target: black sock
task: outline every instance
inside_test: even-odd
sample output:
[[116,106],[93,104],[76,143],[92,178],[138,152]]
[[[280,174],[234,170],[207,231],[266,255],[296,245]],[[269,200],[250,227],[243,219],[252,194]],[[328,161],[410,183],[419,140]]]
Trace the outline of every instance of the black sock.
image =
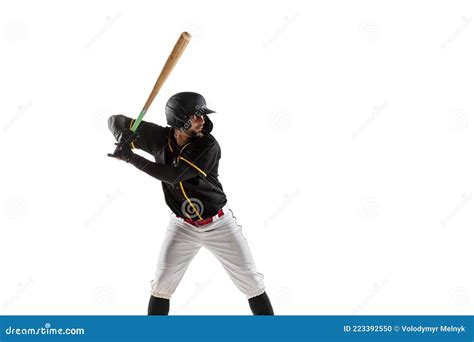
[[248,299],[253,315],[274,315],[273,309],[270,300],[267,295],[265,291],[264,293],[258,296]]
[[170,301],[169,299],[160,298],[152,296],[150,298],[148,309],[148,315],[168,315],[169,313]]

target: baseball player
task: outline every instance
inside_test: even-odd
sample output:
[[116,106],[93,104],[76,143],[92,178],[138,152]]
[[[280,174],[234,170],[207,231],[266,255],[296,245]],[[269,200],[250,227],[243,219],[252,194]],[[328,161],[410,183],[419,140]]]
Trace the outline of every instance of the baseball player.
[[[172,212],[166,234],[158,259],[155,276],[151,283],[151,296],[148,308],[148,315],[168,315],[171,298],[190,263],[201,247],[207,248],[220,262],[236,286],[247,298],[253,315],[273,315],[273,309],[264,287],[263,275],[257,272],[251,252],[233,213],[228,206],[226,196],[218,179],[218,169],[221,150],[217,140],[210,134],[214,126],[207,115],[215,112],[207,108],[205,98],[199,94],[191,92],[183,92],[172,96],[167,102],[165,112],[169,128],[142,121],[135,133],[131,131],[134,120],[122,115],[114,115],[109,118],[108,123],[109,128],[118,142],[112,157],[128,162],[140,170],[161,181],[166,203]],[[154,156],[155,163],[134,153],[132,149],[140,149]]]

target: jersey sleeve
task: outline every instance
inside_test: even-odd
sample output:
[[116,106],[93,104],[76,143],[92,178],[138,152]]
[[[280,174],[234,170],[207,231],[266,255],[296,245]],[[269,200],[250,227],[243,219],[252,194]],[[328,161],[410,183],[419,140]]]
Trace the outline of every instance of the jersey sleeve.
[[210,174],[217,173],[218,164],[221,156],[221,153],[219,145],[215,139],[205,139],[204,141],[190,144],[184,147],[179,157],[179,161],[180,165],[187,165],[197,174],[206,177]]
[[[166,140],[166,129],[163,127],[153,123],[142,121],[137,130],[139,136],[132,145],[132,147],[140,149],[148,153],[153,154],[154,146],[162,146]],[[131,128],[135,120],[135,119],[130,118],[123,115],[112,115],[108,120],[108,126],[117,141],[118,141],[122,132],[127,129]]]
[[130,163],[142,171],[155,178],[160,180],[160,181],[174,185],[180,182],[196,177],[196,174],[188,167],[183,165],[179,165],[175,167],[168,165],[155,162],[152,162],[145,158],[136,154],[133,154]]

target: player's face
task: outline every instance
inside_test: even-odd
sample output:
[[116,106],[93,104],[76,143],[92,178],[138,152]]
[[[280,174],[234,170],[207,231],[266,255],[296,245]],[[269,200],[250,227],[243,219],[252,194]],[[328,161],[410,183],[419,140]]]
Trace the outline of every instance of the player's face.
[[191,137],[197,136],[199,137],[203,136],[203,132],[202,131],[205,120],[203,115],[195,115],[190,118],[191,125],[189,129],[185,131],[186,134]]

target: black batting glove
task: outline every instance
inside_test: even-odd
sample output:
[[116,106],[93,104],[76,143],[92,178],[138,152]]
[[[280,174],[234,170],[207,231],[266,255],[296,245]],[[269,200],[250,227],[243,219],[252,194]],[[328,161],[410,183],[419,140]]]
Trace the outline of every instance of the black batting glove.
[[128,129],[121,131],[118,137],[119,145],[121,144],[124,145],[128,145],[130,146],[135,140],[139,138],[139,134]]
[[116,143],[117,146],[113,154],[108,154],[109,157],[112,157],[126,162],[129,163],[132,158],[135,154],[132,151],[129,143],[122,143],[118,142],[120,143]]

